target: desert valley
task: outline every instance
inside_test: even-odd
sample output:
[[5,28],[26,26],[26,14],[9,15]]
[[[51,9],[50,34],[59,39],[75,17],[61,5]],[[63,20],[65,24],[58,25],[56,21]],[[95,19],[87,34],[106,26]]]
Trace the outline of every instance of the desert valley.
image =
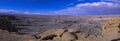
[[120,15],[104,15],[88,16],[65,16],[49,15],[0,15],[0,41],[120,41]]

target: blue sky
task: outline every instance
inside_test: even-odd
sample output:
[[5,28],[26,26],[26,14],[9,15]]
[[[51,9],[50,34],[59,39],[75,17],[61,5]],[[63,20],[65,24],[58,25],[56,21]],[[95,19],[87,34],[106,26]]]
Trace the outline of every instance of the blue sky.
[[8,12],[9,13],[13,12],[12,13],[30,14],[42,14],[57,15],[87,15],[102,14],[120,14],[120,1],[118,0],[0,0],[0,12],[4,13]]

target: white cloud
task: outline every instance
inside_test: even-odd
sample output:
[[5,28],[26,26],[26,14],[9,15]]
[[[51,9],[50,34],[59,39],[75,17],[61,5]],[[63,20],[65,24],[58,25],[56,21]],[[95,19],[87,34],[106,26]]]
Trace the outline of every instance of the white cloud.
[[27,11],[23,12],[23,14],[40,14],[42,13],[32,12]]
[[35,13],[27,11],[23,12],[15,10],[10,9],[12,10],[4,9],[0,9],[0,13],[5,13],[16,14],[40,14],[42,13],[33,12]]
[[105,5],[109,6],[114,5],[113,3],[109,3],[103,2],[96,2],[94,3],[88,3],[82,4],[78,4],[77,7],[86,6],[101,6]]
[[19,11],[14,10],[2,9],[0,9],[0,13],[11,12],[15,12],[15,13]]
[[62,15],[62,14],[67,15],[79,15],[90,14],[88,15],[93,14],[109,14],[116,13],[120,13],[120,4],[111,3],[107,2],[96,2],[92,3],[89,3],[79,4],[74,7],[69,7],[69,8],[57,11],[54,12],[54,13]]
[[96,2],[92,3],[87,3],[79,4],[73,7],[68,7],[68,8],[56,11],[44,13],[36,12],[30,12],[28,11],[22,12],[15,10],[1,9],[0,8],[0,13],[17,13],[30,14],[41,14],[46,15],[44,14],[49,15],[85,15],[98,14],[118,14],[116,13],[120,14],[120,4],[113,3],[107,2]]
[[33,14],[44,14],[42,15],[46,14],[48,13],[46,13],[34,12],[27,11],[23,12],[15,10],[10,9],[12,10],[4,9],[0,9],[0,14],[28,14],[26,15]]
[[120,0],[100,0],[103,2],[110,2],[118,4],[120,4]]

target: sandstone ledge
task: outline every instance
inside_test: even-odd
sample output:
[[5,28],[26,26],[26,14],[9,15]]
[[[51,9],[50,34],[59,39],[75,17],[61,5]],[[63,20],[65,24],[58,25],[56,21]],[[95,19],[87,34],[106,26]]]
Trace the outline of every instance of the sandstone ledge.
[[[111,19],[107,21],[102,23],[101,25],[102,27],[101,26],[102,30],[102,35],[94,35],[83,32],[82,32],[78,29],[52,29],[45,32],[39,35],[39,37],[42,37],[38,39],[40,39],[40,41],[115,41],[113,40],[118,41],[120,40],[120,35],[119,30],[120,26],[119,28],[120,24],[120,18],[114,18],[112,19]],[[46,35],[46,33],[47,33],[47,34]],[[44,38],[45,38],[45,39],[44,40]]]

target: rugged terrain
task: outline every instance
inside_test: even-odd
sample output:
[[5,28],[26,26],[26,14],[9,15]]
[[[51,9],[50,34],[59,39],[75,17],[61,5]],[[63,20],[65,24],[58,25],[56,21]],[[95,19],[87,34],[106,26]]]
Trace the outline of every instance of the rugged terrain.
[[120,41],[120,29],[119,31],[120,25],[120,16],[118,15],[108,15],[102,16],[104,15],[100,16],[58,16],[42,15],[0,15],[0,30],[1,28],[0,34],[1,32],[0,36],[0,40],[3,41]]

